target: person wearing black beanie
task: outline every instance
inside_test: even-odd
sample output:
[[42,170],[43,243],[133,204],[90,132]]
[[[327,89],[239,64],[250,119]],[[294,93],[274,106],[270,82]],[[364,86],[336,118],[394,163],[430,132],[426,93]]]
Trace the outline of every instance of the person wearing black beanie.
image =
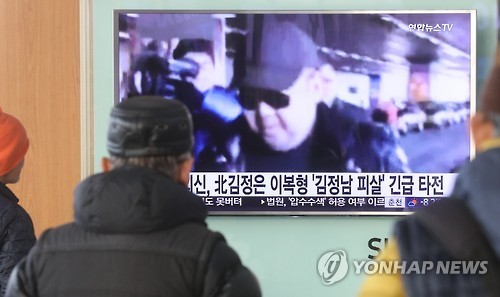
[[10,280],[6,296],[178,296],[238,296],[257,297],[261,296],[259,284],[252,272],[242,264],[238,255],[226,242],[222,234],[209,230],[206,223],[207,210],[203,200],[189,191],[187,186],[193,159],[191,153],[193,146],[193,127],[189,110],[180,101],[152,96],[140,96],[127,99],[112,109],[109,122],[107,146],[111,158],[103,158],[104,173],[96,174],[82,181],[75,190],[74,207],[74,222],[45,232],[25,260],[20,263]]

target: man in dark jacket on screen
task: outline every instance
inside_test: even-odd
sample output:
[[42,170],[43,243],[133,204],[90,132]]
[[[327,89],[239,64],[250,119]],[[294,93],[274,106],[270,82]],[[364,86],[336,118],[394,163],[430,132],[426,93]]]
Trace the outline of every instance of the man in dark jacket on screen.
[[226,243],[222,235],[208,229],[205,222],[207,211],[201,198],[189,192],[187,186],[192,163],[191,151],[193,147],[192,123],[190,113],[180,101],[147,96],[128,99],[114,107],[111,114],[107,146],[111,157],[102,161],[106,172],[89,177],[78,186],[75,192],[75,222],[45,232],[28,256],[18,267],[10,279],[7,296],[193,296],[261,296],[257,280],[249,270],[243,266],[237,254]]

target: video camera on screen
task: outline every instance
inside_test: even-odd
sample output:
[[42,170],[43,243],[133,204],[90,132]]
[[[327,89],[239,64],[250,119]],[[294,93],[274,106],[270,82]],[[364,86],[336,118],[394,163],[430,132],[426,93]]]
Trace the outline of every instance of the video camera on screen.
[[[189,59],[169,60],[162,58],[157,53],[144,52],[136,61],[132,78],[129,89],[129,97],[139,95],[159,95],[170,99],[175,98],[178,94],[175,87],[186,83],[193,94],[184,94],[194,96],[196,90],[193,85],[185,81],[189,77],[195,77],[198,75],[199,67],[197,63]],[[189,90],[186,87],[184,89]],[[186,98],[186,96],[181,97]]]
[[156,95],[164,97],[168,99],[176,99],[181,101],[189,108],[192,113],[205,112],[211,113],[223,122],[229,122],[235,119],[241,114],[242,110],[234,92],[218,86],[214,86],[204,92],[197,89],[189,80],[191,78],[197,78],[199,71],[199,64],[188,58],[171,59],[169,60],[162,58],[156,54],[144,53],[137,61],[134,74],[131,82],[129,96],[144,95]]

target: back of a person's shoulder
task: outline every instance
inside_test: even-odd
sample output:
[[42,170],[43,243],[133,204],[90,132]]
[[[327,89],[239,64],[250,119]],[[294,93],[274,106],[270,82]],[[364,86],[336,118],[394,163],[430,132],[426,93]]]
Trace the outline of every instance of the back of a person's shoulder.
[[15,221],[28,223],[32,225],[30,216],[20,205],[13,201],[6,198],[0,197],[0,229],[8,226]]
[[16,208],[17,204],[17,203],[8,198],[3,196],[0,193],[0,214],[4,213],[8,211],[11,211]]
[[209,251],[218,241],[226,241],[221,233],[210,230],[204,225],[192,223],[182,224],[168,231],[168,236],[164,237],[168,241],[168,245],[174,250],[187,252],[189,250],[195,255],[199,255],[202,250],[206,250]]
[[225,240],[220,233],[209,230],[205,225],[196,223],[189,223],[183,224],[167,229],[141,233],[128,232],[118,233],[102,233],[89,230],[75,223],[70,223],[58,227],[46,230],[40,237],[38,245],[38,252],[42,253],[63,250],[81,251],[98,249],[102,251],[106,251],[129,250],[135,252],[175,255],[194,258],[198,256],[203,249],[210,249],[218,240]]
[[40,252],[49,249],[58,247],[63,246],[68,243],[74,243],[77,238],[81,237],[83,230],[73,223],[69,223],[56,227],[47,229],[41,234],[37,242],[37,247]]
[[11,220],[15,215],[16,211],[16,207],[17,205],[6,199],[4,199],[0,197],[0,215],[1,221],[4,221],[6,218],[6,216],[9,216]]

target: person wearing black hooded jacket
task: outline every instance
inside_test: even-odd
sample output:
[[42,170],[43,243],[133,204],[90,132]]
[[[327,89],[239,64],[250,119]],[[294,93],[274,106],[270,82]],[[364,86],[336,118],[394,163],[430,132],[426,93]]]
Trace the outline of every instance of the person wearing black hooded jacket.
[[76,189],[74,202],[75,222],[46,231],[27,257],[16,268],[9,282],[7,296],[122,296],[241,296],[255,297],[262,296],[257,279],[242,263],[235,251],[229,247],[221,234],[208,229],[205,222],[207,211],[202,199],[189,191],[187,185],[193,160],[191,156],[193,141],[191,115],[185,106],[178,101],[156,97],[145,96],[127,99],[112,109],[108,135],[108,147],[111,157],[103,161],[105,172],[91,176],[79,184]]

